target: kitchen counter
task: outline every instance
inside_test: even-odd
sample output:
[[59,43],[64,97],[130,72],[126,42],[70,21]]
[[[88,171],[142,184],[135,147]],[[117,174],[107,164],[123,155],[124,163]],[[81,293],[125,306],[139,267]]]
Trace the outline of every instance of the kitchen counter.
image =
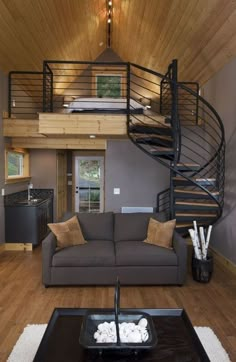
[[52,189],[30,189],[30,193],[31,199],[32,200],[28,201],[28,190],[26,190],[14,193],[7,195],[4,196],[4,206],[37,206],[41,203],[44,202],[49,199],[52,199],[54,194],[54,190]]
[[47,224],[53,222],[53,189],[31,189],[30,194],[31,198],[28,202],[28,190],[27,190],[4,196],[5,216],[5,238],[6,243],[21,243],[25,244],[28,243],[34,246],[38,245],[45,237],[49,231]]

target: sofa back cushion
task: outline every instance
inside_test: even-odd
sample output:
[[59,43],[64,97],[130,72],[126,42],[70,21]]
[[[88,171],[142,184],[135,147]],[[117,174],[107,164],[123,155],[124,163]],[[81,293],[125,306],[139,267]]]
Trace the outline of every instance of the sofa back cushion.
[[77,215],[81,228],[84,237],[86,241],[93,240],[113,240],[114,229],[113,224],[114,224],[113,217],[113,213],[111,212],[107,212],[105,213],[99,213],[95,214],[91,213],[77,213]]
[[156,219],[161,222],[165,222],[166,218],[164,213],[117,213],[113,215],[115,219],[114,226],[114,241],[143,241],[147,236],[147,231],[150,218]]

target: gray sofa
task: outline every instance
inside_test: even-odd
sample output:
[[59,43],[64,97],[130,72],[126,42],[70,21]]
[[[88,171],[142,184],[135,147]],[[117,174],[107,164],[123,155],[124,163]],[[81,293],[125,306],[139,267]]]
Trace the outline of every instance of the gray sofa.
[[[82,245],[73,246],[57,250],[56,247],[56,239],[51,231],[42,243],[42,261],[43,283],[46,287],[55,285],[114,285],[118,276],[122,285],[158,285],[166,284],[181,285],[185,282],[187,259],[187,248],[185,240],[175,232],[173,236],[173,249],[168,249],[141,242],[146,238],[149,219],[151,217],[161,221],[165,221],[163,214],[137,213],[131,213],[125,214],[108,212],[97,214],[81,213],[77,214],[82,231],[87,243]],[[65,218],[70,218],[72,213]]]

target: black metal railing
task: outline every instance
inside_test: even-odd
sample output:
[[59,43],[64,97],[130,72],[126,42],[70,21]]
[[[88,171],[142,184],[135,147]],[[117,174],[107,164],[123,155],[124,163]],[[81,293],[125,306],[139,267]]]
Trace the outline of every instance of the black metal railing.
[[127,114],[127,63],[115,62],[93,62],[71,61],[44,61],[44,112],[68,113],[91,112],[95,111],[96,113],[109,111],[118,112],[122,110]]
[[157,198],[156,203],[157,207],[156,211],[159,212],[165,212],[169,217],[170,209],[170,188],[166,188],[166,189],[162,191],[157,194]]
[[43,72],[19,71],[11,71],[8,76],[8,111],[9,117],[17,118],[32,119],[37,118],[38,112],[43,112]]

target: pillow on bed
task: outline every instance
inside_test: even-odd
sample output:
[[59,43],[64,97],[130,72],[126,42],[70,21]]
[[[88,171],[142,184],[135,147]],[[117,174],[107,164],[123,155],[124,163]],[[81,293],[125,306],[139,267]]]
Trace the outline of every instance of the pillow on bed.
[[156,220],[152,218],[150,218],[147,233],[147,238],[143,241],[146,243],[153,244],[162,247],[170,249],[172,249],[172,242],[173,234],[176,224],[176,220],[171,220],[163,223]]
[[55,236],[56,236],[57,240],[57,247],[60,248],[64,248],[70,246],[85,244],[87,242],[86,241],[83,236],[77,216],[74,216],[68,220],[64,222],[56,223],[49,223],[48,226]]

